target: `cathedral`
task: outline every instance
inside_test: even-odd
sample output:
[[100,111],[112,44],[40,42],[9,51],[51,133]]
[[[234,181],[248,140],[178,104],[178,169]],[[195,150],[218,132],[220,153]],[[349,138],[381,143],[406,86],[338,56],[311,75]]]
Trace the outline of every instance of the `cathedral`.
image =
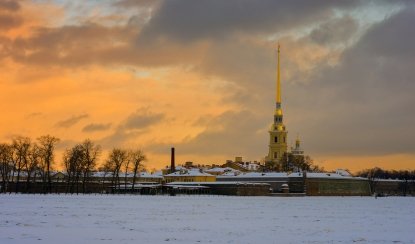
[[[280,68],[280,47],[278,44],[277,55],[277,67],[276,96],[276,100],[273,123],[269,131],[269,149],[268,154],[264,159],[268,162],[280,163],[282,157],[287,154],[288,150],[287,143],[287,136],[288,132],[283,122],[283,114],[281,101],[281,91]],[[296,147],[291,151],[298,156],[302,156],[303,152],[300,148],[300,142],[298,138],[296,141]]]

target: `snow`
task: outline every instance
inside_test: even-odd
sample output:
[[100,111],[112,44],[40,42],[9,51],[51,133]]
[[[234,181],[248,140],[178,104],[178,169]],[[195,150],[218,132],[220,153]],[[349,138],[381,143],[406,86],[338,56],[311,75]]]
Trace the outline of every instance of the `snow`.
[[236,172],[238,171],[234,169],[229,167],[222,168],[220,167],[216,167],[214,168],[213,168],[205,170],[205,172],[210,173],[219,173],[232,172]]
[[185,169],[187,170],[182,170],[171,173],[165,176],[213,176],[213,175],[206,173],[202,172],[198,169]]
[[199,196],[162,196],[118,195],[23,195],[5,194],[0,196],[0,243],[75,243],[79,244],[84,243],[355,243],[415,243],[415,198],[407,197],[387,197],[383,198],[363,197],[244,197],[203,195]]
[[353,177],[349,175],[343,175],[336,173],[307,173],[306,177],[309,178],[322,178],[339,179],[354,179],[367,180],[367,178],[357,177]]

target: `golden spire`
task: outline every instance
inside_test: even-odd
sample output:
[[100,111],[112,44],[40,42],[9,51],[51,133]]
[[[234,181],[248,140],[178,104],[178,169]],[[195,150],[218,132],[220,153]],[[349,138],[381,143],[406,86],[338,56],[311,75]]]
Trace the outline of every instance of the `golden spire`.
[[276,98],[276,102],[277,104],[281,104],[281,92],[280,75],[280,45],[278,42],[277,57],[277,85]]

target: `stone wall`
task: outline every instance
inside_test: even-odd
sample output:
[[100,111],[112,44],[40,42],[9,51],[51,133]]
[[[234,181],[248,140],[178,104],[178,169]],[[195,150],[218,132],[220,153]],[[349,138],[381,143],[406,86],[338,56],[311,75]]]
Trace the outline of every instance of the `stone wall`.
[[368,180],[360,179],[337,179],[315,178],[307,178],[305,182],[306,186],[306,194],[309,196],[367,196],[371,195],[370,186]]

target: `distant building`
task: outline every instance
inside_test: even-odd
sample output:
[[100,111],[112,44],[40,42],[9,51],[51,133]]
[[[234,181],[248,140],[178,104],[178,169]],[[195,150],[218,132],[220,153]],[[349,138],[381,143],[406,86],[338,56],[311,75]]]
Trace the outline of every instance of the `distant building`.
[[226,167],[243,172],[253,172],[260,171],[262,170],[262,166],[259,162],[253,161],[255,162],[249,162],[251,161],[245,162],[243,161],[242,157],[235,157],[235,161],[229,160],[225,161],[227,162],[221,167]]
[[292,147],[291,150],[292,155],[298,157],[304,157],[304,152],[300,145],[300,141],[298,137],[297,138],[295,143],[295,147]]
[[188,169],[184,168],[180,170],[166,175],[164,175],[164,178],[166,183],[175,182],[215,182],[216,180],[216,176],[203,172],[199,169]]
[[229,167],[223,167],[225,168],[219,167],[213,167],[215,168],[208,169],[207,168],[204,172],[214,175],[221,175],[229,173],[234,174],[236,173],[234,172],[239,172],[239,171]]

